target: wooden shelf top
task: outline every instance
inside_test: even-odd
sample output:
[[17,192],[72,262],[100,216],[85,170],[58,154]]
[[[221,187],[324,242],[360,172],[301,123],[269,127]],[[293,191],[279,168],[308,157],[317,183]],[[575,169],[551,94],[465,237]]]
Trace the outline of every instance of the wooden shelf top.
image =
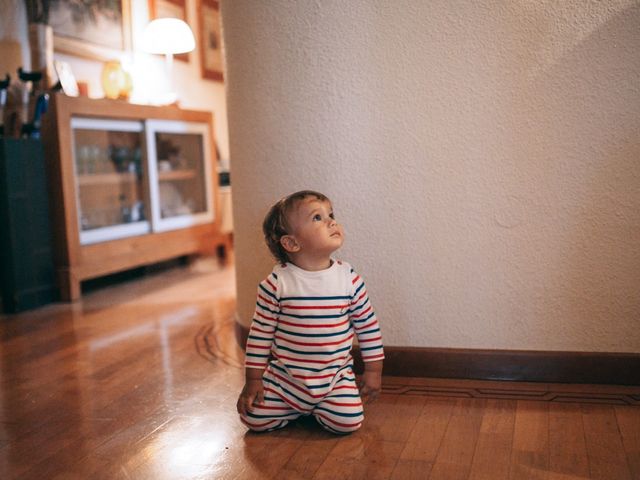
[[183,169],[179,170],[162,172],[158,172],[158,177],[160,181],[186,180],[194,179],[196,176],[196,170],[192,169]]
[[134,182],[138,180],[137,174],[133,172],[115,172],[111,173],[81,174],[77,176],[79,186],[86,186],[105,185]]

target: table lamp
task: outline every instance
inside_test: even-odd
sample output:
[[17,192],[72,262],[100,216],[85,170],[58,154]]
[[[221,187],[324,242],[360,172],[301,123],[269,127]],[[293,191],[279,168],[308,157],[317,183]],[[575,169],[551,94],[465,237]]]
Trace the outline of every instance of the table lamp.
[[189,26],[182,20],[175,18],[160,18],[152,21],[145,27],[142,40],[142,49],[149,53],[165,55],[166,63],[166,72],[168,79],[169,91],[167,95],[167,103],[172,103],[176,101],[177,95],[173,90],[173,81],[172,77],[173,59],[173,54],[186,53],[195,49],[195,40],[192,32]]

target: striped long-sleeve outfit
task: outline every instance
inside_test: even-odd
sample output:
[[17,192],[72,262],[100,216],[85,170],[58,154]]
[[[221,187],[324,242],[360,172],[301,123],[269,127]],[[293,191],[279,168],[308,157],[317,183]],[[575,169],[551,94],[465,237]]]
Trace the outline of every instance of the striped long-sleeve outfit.
[[358,430],[364,418],[361,399],[355,381],[351,352],[354,335],[358,339],[364,362],[382,360],[384,355],[380,328],[362,279],[347,262],[335,261],[329,269],[315,272],[304,270],[290,263],[275,266],[272,272],[259,286],[257,303],[247,343],[245,367],[250,368],[265,369],[263,376],[265,403],[254,407],[242,420],[252,430],[261,431],[279,428],[301,415],[313,414],[319,423],[329,430],[340,433],[346,433]]

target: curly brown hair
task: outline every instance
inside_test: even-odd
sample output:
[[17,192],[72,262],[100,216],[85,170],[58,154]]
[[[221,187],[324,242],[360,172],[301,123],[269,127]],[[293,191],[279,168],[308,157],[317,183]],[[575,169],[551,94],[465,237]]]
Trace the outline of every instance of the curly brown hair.
[[296,204],[308,197],[314,197],[321,201],[330,201],[324,194],[310,190],[302,190],[289,195],[283,198],[271,207],[264,219],[262,227],[266,243],[270,251],[277,261],[281,263],[285,263],[289,261],[289,257],[280,240],[284,236],[290,233],[290,227],[287,221],[287,217]]

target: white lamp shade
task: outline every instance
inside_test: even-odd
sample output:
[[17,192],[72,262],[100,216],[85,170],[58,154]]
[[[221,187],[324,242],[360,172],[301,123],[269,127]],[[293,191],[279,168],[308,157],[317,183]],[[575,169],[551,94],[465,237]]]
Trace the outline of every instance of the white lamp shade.
[[160,18],[152,21],[147,25],[143,33],[142,44],[143,50],[149,53],[158,54],[176,54],[190,52],[195,48],[195,40],[192,32],[189,26],[182,20],[175,18]]

